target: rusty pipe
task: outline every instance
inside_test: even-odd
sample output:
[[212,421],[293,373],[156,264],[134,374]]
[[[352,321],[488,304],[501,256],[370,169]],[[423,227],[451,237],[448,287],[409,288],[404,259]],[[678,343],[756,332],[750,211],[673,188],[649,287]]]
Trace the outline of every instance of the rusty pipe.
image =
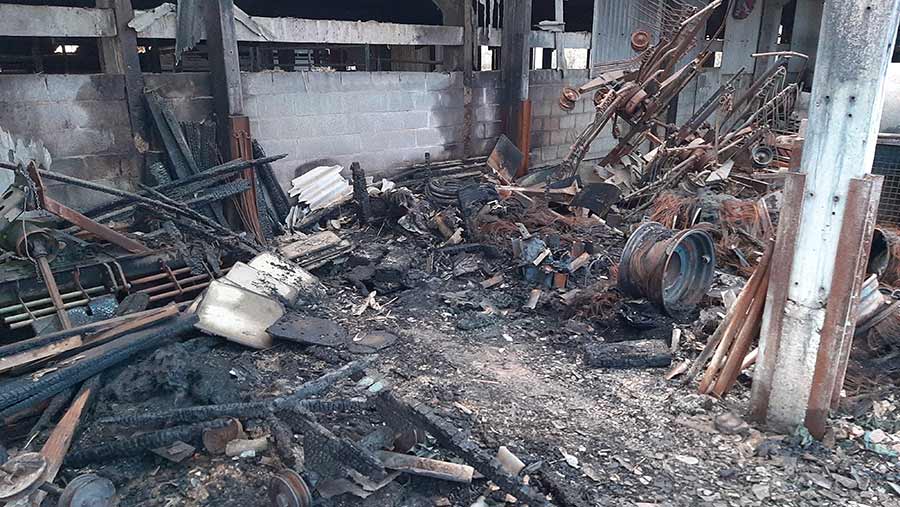
[[[0,315],[4,315],[16,312],[20,310],[30,310],[34,307],[43,305],[47,303],[52,303],[52,299],[48,297],[23,302],[24,304],[16,304],[0,308]],[[79,291],[67,292],[60,295],[63,300],[70,300],[76,297],[86,295],[91,296],[107,292],[107,288],[103,286],[98,286]]]

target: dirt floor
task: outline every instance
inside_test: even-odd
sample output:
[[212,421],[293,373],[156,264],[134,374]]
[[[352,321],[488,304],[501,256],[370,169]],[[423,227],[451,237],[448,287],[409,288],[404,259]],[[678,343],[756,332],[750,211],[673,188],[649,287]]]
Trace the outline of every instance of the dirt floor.
[[[588,506],[706,505],[863,506],[900,505],[900,472],[896,457],[888,456],[893,432],[900,428],[900,411],[894,410],[892,391],[880,392],[878,404],[869,403],[837,424],[835,434],[822,445],[801,434],[784,436],[764,433],[720,417],[726,413],[743,414],[749,393],[747,378],[722,401],[696,394],[696,385],[664,380],[666,369],[589,370],[582,360],[584,344],[611,338],[624,339],[640,334],[609,315],[592,319],[571,319],[550,293],[534,311],[522,309],[529,287],[510,269],[503,284],[483,290],[484,270],[455,278],[445,269],[415,273],[413,287],[377,297],[381,310],[368,309],[360,318],[351,313],[366,298],[345,277],[348,264],[318,271],[328,295],[299,309],[307,315],[332,319],[345,326],[351,337],[382,329],[398,335],[396,344],[380,352],[368,372],[381,375],[396,393],[426,403],[460,427],[471,429],[473,437],[486,450],[506,446],[531,467],[530,481],[559,505]],[[257,352],[207,337],[197,337],[113,373],[93,414],[93,419],[144,409],[258,399],[286,393],[324,372],[359,357],[347,351],[285,343]],[[211,457],[201,449],[179,465],[154,455],[115,460],[76,471],[95,470],[116,482],[124,506],[233,506],[268,505],[267,482],[283,464],[272,448],[251,458]],[[320,501],[320,505],[373,506],[503,505],[504,496],[482,479],[465,485],[404,475],[364,500],[348,495]],[[424,265],[423,252],[414,240],[387,230],[343,231],[356,245],[377,243],[416,256],[416,266]],[[377,423],[372,413],[320,418],[336,434],[361,437]],[[121,435],[116,428],[88,425],[74,448]],[[888,434],[880,453],[867,449],[859,430],[883,429]],[[418,449],[442,459],[460,461],[429,440]],[[245,425],[250,436],[268,435],[266,420],[250,420]],[[351,381],[344,381],[329,396],[348,397],[360,394]],[[683,343],[678,356],[693,357],[702,343]],[[438,265],[452,266],[451,258],[438,258]],[[477,255],[484,268],[495,262]]]

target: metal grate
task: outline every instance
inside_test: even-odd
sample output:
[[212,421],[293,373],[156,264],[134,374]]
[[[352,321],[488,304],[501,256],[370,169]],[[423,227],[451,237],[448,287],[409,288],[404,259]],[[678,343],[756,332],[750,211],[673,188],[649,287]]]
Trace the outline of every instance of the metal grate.
[[878,144],[871,173],[884,176],[883,186],[878,213],[878,222],[900,225],[900,145],[886,144]]

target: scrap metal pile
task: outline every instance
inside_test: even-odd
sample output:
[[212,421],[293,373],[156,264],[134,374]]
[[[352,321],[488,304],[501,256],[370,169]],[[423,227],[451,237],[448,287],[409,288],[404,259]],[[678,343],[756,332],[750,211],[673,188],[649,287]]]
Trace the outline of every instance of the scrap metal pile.
[[[81,473],[64,488],[54,485],[60,475],[151,453],[176,464],[201,455],[239,459],[265,454],[268,500],[277,507],[308,506],[342,494],[369,497],[404,473],[468,484],[483,477],[506,495],[503,501],[542,505],[558,500],[538,477],[539,461],[528,466],[505,448],[481,447],[472,435],[431,408],[395,392],[377,371],[376,361],[399,337],[386,329],[354,336],[321,309],[335,306],[333,285],[343,285],[356,299],[347,314],[364,319],[431,281],[459,281],[459,292],[440,291],[443,302],[460,311],[456,329],[469,332],[497,315],[585,323],[584,363],[593,368],[667,367],[680,358],[665,377],[692,380],[705,368],[699,391],[723,397],[752,365],[770,272],[769,258],[781,209],[792,206],[782,186],[789,163],[797,160],[799,85],[787,81],[786,59],[803,55],[781,54],[745,88],[743,71],[718,88],[681,126],[665,121],[671,102],[696,77],[713,52],[694,47],[718,1],[702,8],[670,1],[654,45],[648,32],[633,33],[634,59],[600,65],[595,79],[576,89],[565,89],[559,104],[565,109],[591,94],[596,115],[562,163],[514,178],[526,157],[504,136],[489,157],[416,165],[391,180],[371,178],[360,165],[318,167],[292,178],[285,193],[268,164],[286,155],[269,156],[245,135],[233,139],[242,159],[222,163],[213,124],[178,124],[165,102],[150,91],[145,98],[157,129],[150,184],[128,191],[54,172],[48,151],[0,130],[0,238],[0,445],[0,500],[12,505],[38,505],[46,495],[59,496],[59,505],[115,505],[114,483],[94,473]],[[882,285],[900,282],[900,234],[882,227],[874,239],[856,332],[868,348],[855,353],[862,362],[895,348],[898,302]],[[215,358],[205,340],[226,341],[254,354],[251,361],[296,350],[341,366],[293,377],[313,379],[291,387],[287,376],[265,384],[252,401],[227,396],[223,377],[243,375],[234,363],[209,375],[208,392],[191,397]],[[51,182],[106,196],[104,204],[79,213],[54,198]],[[618,144],[589,164],[584,162],[591,143],[608,127]],[[150,402],[122,412],[123,389],[133,383],[147,391]],[[153,401],[156,390],[176,392],[173,407]],[[91,402],[101,405],[103,417],[90,417]],[[147,385],[159,371],[165,382]],[[231,130],[245,128],[237,118]]]

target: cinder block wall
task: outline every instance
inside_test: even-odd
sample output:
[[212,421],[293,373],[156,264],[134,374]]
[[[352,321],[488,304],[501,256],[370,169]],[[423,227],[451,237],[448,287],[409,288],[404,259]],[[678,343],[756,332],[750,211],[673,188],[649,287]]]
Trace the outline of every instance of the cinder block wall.
[[[140,163],[132,140],[122,76],[109,75],[5,75],[0,78],[0,126],[18,136],[42,140],[54,158],[52,169],[65,174],[131,189],[139,179]],[[47,181],[52,196],[67,204],[87,207],[109,200],[103,194]]]
[[[361,163],[373,175],[391,175],[403,167],[422,162],[427,151],[437,161],[463,157],[464,95],[462,73],[386,72],[375,73],[267,72],[243,74],[246,114],[251,118],[253,133],[270,154],[288,153],[288,158],[275,164],[281,183],[287,188],[292,178],[317,165]],[[0,77],[0,125],[17,135],[43,139],[55,159],[53,170],[131,189],[139,179],[140,157],[136,154],[131,136],[121,75],[24,75]],[[584,97],[573,112],[563,112],[558,105],[559,91],[566,85],[576,86],[589,80],[587,71],[532,70],[530,80],[533,108],[531,166],[551,164],[564,158],[576,136],[592,119],[591,97]],[[172,106],[179,121],[198,121],[212,116],[213,102],[208,75],[203,73],[145,74],[146,87],[157,90]],[[502,131],[500,72],[477,72],[473,84],[471,137],[472,155],[488,155]],[[64,203],[84,208],[107,200],[103,195],[53,183],[51,192]],[[614,145],[608,127],[594,143],[587,159],[594,158]],[[679,117],[690,114],[693,103],[679,104]]]
[[394,170],[423,161],[427,151],[435,161],[462,157],[464,120],[462,75],[457,73],[387,72],[371,73],[263,72],[243,74],[245,113],[250,117],[253,134],[269,153],[288,153],[290,157],[275,164],[282,185],[287,186],[294,176],[318,165],[340,164],[346,167],[354,160],[371,172],[390,176]]
[[[560,161],[567,155],[575,139],[591,122],[594,116],[592,94],[587,94],[577,101],[573,111],[563,111],[559,106],[560,93],[565,86],[579,87],[590,79],[588,70],[536,70],[530,72],[530,87],[529,92],[532,102],[532,130],[530,162],[532,166],[544,165]],[[586,159],[594,158],[602,150],[611,148],[614,144],[608,126],[593,143]]]

